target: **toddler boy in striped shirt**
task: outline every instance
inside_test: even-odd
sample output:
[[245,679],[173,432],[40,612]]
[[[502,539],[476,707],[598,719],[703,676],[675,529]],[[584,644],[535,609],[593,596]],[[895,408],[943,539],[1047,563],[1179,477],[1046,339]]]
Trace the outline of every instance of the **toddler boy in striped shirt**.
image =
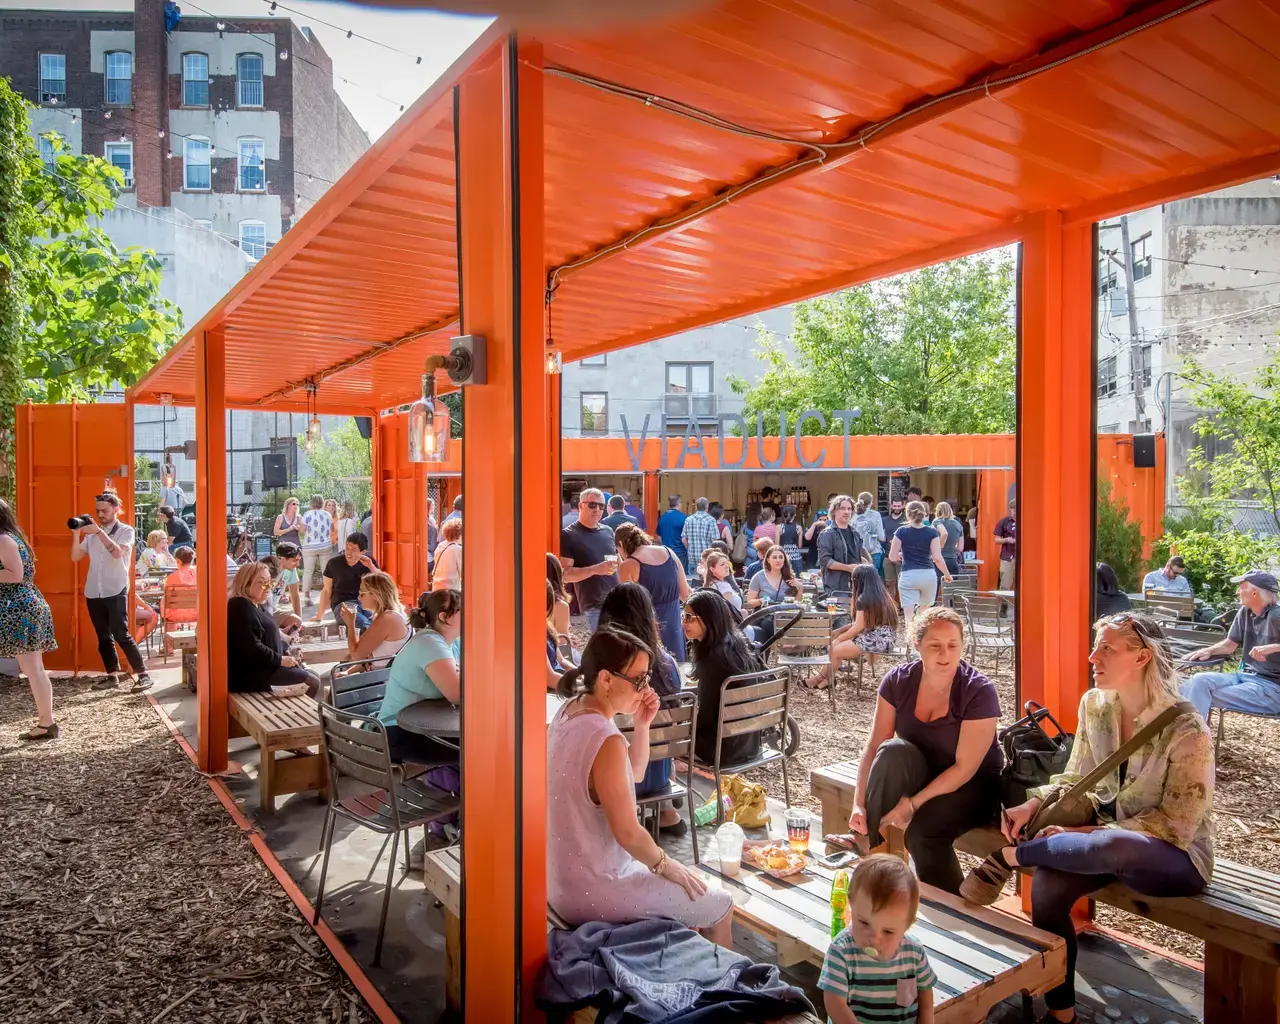
[[905,934],[916,919],[919,901],[919,885],[912,869],[895,855],[877,854],[861,860],[851,876],[845,927],[830,943],[819,982],[830,1024],[898,1024],[902,1022],[932,1023],[934,974],[922,945]]

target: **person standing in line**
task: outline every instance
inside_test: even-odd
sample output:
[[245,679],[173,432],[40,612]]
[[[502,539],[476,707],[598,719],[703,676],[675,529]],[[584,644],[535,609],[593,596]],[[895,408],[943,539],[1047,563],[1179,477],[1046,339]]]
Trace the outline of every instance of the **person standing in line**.
[[328,555],[330,559],[339,550],[337,533],[340,516],[336,500],[329,498],[324,501],[323,508],[330,516],[330,550]]
[[645,515],[642,509],[632,503],[630,495],[628,491],[622,490],[618,492],[624,498],[624,511],[635,520],[640,529],[647,532],[647,524]]
[[691,569],[701,564],[704,552],[719,539],[719,531],[715,521],[708,512],[709,500],[705,497],[699,497],[695,504],[695,513],[687,518],[682,528],[681,538],[688,554],[688,563]]
[[953,575],[959,574],[964,548],[964,530],[959,520],[955,518],[952,507],[949,503],[944,501],[937,504],[934,520],[934,525],[941,541],[941,554],[949,572]]
[[57,649],[53,619],[49,605],[33,581],[35,559],[10,505],[0,498],[0,657],[16,659],[22,674],[26,676],[36,707],[37,721],[35,726],[20,733],[18,738],[25,743],[56,739],[61,731],[54,717],[52,685],[43,663],[43,654]]
[[994,538],[1000,547],[999,588],[1003,590],[1011,590],[1015,589],[1016,573],[1016,500],[1011,500],[1008,504],[1008,515],[1000,519],[994,530]]
[[278,544],[292,544],[302,548],[302,533],[305,529],[299,510],[299,500],[295,497],[291,497],[286,500],[281,513],[277,516],[272,530]]
[[685,660],[685,643],[680,619],[682,602],[688,598],[690,590],[684,568],[675,553],[657,543],[635,524],[622,524],[615,533],[616,550],[625,558],[619,564],[618,583],[637,583],[649,594],[657,620],[663,647],[679,661]]
[[781,513],[781,507],[775,496],[776,493],[771,486],[766,486],[761,489],[760,496],[760,504],[762,509],[767,508],[773,512],[774,522]]
[[116,644],[123,650],[135,678],[131,691],[141,693],[152,685],[140,652],[129,628],[128,588],[135,534],[133,528],[118,521],[120,500],[116,492],[108,490],[95,497],[95,512],[98,522],[74,529],[72,535],[71,558],[73,562],[89,558],[84,590],[89,615],[98,639],[98,648],[107,675],[92,686],[96,690],[116,689],[119,685],[120,667]]
[[[301,515],[304,531],[301,547],[303,555],[302,587],[305,600],[310,603],[311,593],[316,587],[317,570],[322,575],[331,548],[332,518],[324,508],[324,499],[319,495],[313,495],[310,500],[310,508]],[[323,586],[322,578],[318,586]]]
[[434,560],[435,568],[432,578],[432,590],[455,590],[461,592],[463,564],[462,551],[462,540],[463,528],[461,520],[447,520],[441,531],[441,541]]
[[778,542],[787,556],[793,572],[799,573],[803,567],[803,555],[800,548],[801,530],[800,526],[796,523],[797,509],[795,505],[788,504],[783,507],[782,520],[778,529]]
[[601,525],[605,526],[614,531],[623,524],[638,525],[637,519],[625,512],[626,500],[620,493],[610,498],[608,502],[609,514],[601,520]]
[[439,528],[436,516],[436,503],[434,499],[428,499],[427,532],[428,574],[429,578],[434,575],[435,557],[435,551],[439,542]]
[[586,617],[590,631],[594,632],[597,628],[604,599],[617,583],[618,557],[613,530],[601,523],[605,507],[604,496],[599,489],[591,488],[581,492],[579,504],[579,518],[562,531],[560,548],[565,582],[574,585],[579,608]]
[[668,497],[668,509],[659,517],[657,525],[658,536],[662,543],[674,552],[682,564],[686,572],[689,570],[688,552],[682,538],[682,531],[687,517],[682,510],[682,497],[678,494],[673,494]]
[[445,520],[461,519],[463,515],[463,497],[460,493],[453,501],[452,506],[452,510]]
[[[890,512],[881,514],[883,534],[887,538],[891,538],[906,521],[904,501],[900,498],[893,498],[890,503]],[[898,579],[900,572],[899,564],[886,558],[882,558],[881,567],[881,574],[891,599],[898,602]]]
[[832,500],[829,509],[831,525],[824,530],[818,541],[818,566],[821,570],[824,591],[829,595],[833,593],[852,594],[852,571],[865,560],[860,536],[851,524],[854,511],[854,500],[848,495],[837,494]]
[[771,507],[762,505],[759,515],[759,520],[753,532],[752,540],[767,539],[774,544],[778,544],[778,527],[776,523],[776,514]]
[[719,538],[732,548],[734,537],[732,527],[724,517],[724,507],[720,502],[714,501],[709,504],[707,512],[716,522]]
[[953,579],[941,555],[941,540],[935,527],[925,525],[925,507],[922,501],[912,501],[906,506],[907,524],[896,531],[890,545],[889,559],[901,565],[898,586],[904,621],[909,634],[913,617],[917,608],[926,609],[934,604],[937,596],[939,572],[944,581],[952,583]]
[[356,508],[353,501],[345,501],[342,507],[341,515],[336,524],[336,551],[343,551],[348,537],[354,533],[359,532],[359,522],[356,516]]
[[877,574],[883,578],[882,564],[884,557],[883,545],[886,538],[883,518],[880,513],[874,506],[874,500],[870,492],[863,491],[859,494],[855,508],[854,526],[861,537],[864,549],[870,557]]
[[806,545],[803,557],[803,568],[808,571],[817,567],[818,549],[817,539],[829,524],[829,513],[825,507],[819,509],[815,512],[813,521],[804,534]]

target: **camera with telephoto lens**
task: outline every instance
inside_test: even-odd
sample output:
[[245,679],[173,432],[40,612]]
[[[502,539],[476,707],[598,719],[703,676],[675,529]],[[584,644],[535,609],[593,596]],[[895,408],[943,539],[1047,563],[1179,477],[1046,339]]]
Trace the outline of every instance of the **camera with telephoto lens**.
[[67,527],[73,530],[92,525],[96,522],[96,518],[91,515],[84,515],[80,516],[67,518]]

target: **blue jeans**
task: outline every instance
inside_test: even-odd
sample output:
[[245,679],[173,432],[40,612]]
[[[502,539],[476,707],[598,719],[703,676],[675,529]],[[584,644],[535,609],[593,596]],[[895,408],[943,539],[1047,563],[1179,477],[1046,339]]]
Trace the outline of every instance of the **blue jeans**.
[[1203,717],[1207,718],[1211,707],[1239,711],[1256,715],[1280,715],[1280,683],[1273,682],[1255,673],[1243,672],[1206,672],[1195,674],[1182,685],[1184,698],[1194,704]]
[[1140,894],[1157,897],[1191,896],[1201,892],[1206,884],[1186,852],[1164,840],[1141,833],[1119,829],[1106,829],[1088,833],[1069,832],[1031,840],[1018,847],[1018,863],[1035,868],[1031,895],[1033,924],[1065,939],[1067,950],[1067,974],[1063,984],[1045,993],[1046,1007],[1055,1010],[1070,1010],[1075,1004],[1074,978],[1077,950],[1075,927],[1071,919],[1071,908],[1079,899],[1118,880]]
[[881,551],[871,555],[872,563],[877,573],[883,581],[883,572],[884,552]]

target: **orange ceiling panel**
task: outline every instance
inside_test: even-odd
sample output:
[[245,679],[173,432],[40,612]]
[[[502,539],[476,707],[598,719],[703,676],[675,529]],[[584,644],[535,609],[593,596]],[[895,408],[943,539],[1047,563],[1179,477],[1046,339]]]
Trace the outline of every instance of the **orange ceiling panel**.
[[[679,21],[599,34],[543,37],[546,261],[557,277],[550,322],[555,343],[568,359],[662,336],[1015,239],[1024,216],[1048,208],[1099,216],[1280,169],[1280,0],[1069,0],[730,0]],[[321,404],[388,407],[416,396],[422,359],[455,332],[458,304],[451,88],[478,62],[488,60],[507,27],[496,24],[324,197],[197,328],[228,331],[228,396],[236,404],[300,401],[302,381],[319,378]],[[186,399],[193,393],[192,332],[133,392],[142,399],[166,391]]]

